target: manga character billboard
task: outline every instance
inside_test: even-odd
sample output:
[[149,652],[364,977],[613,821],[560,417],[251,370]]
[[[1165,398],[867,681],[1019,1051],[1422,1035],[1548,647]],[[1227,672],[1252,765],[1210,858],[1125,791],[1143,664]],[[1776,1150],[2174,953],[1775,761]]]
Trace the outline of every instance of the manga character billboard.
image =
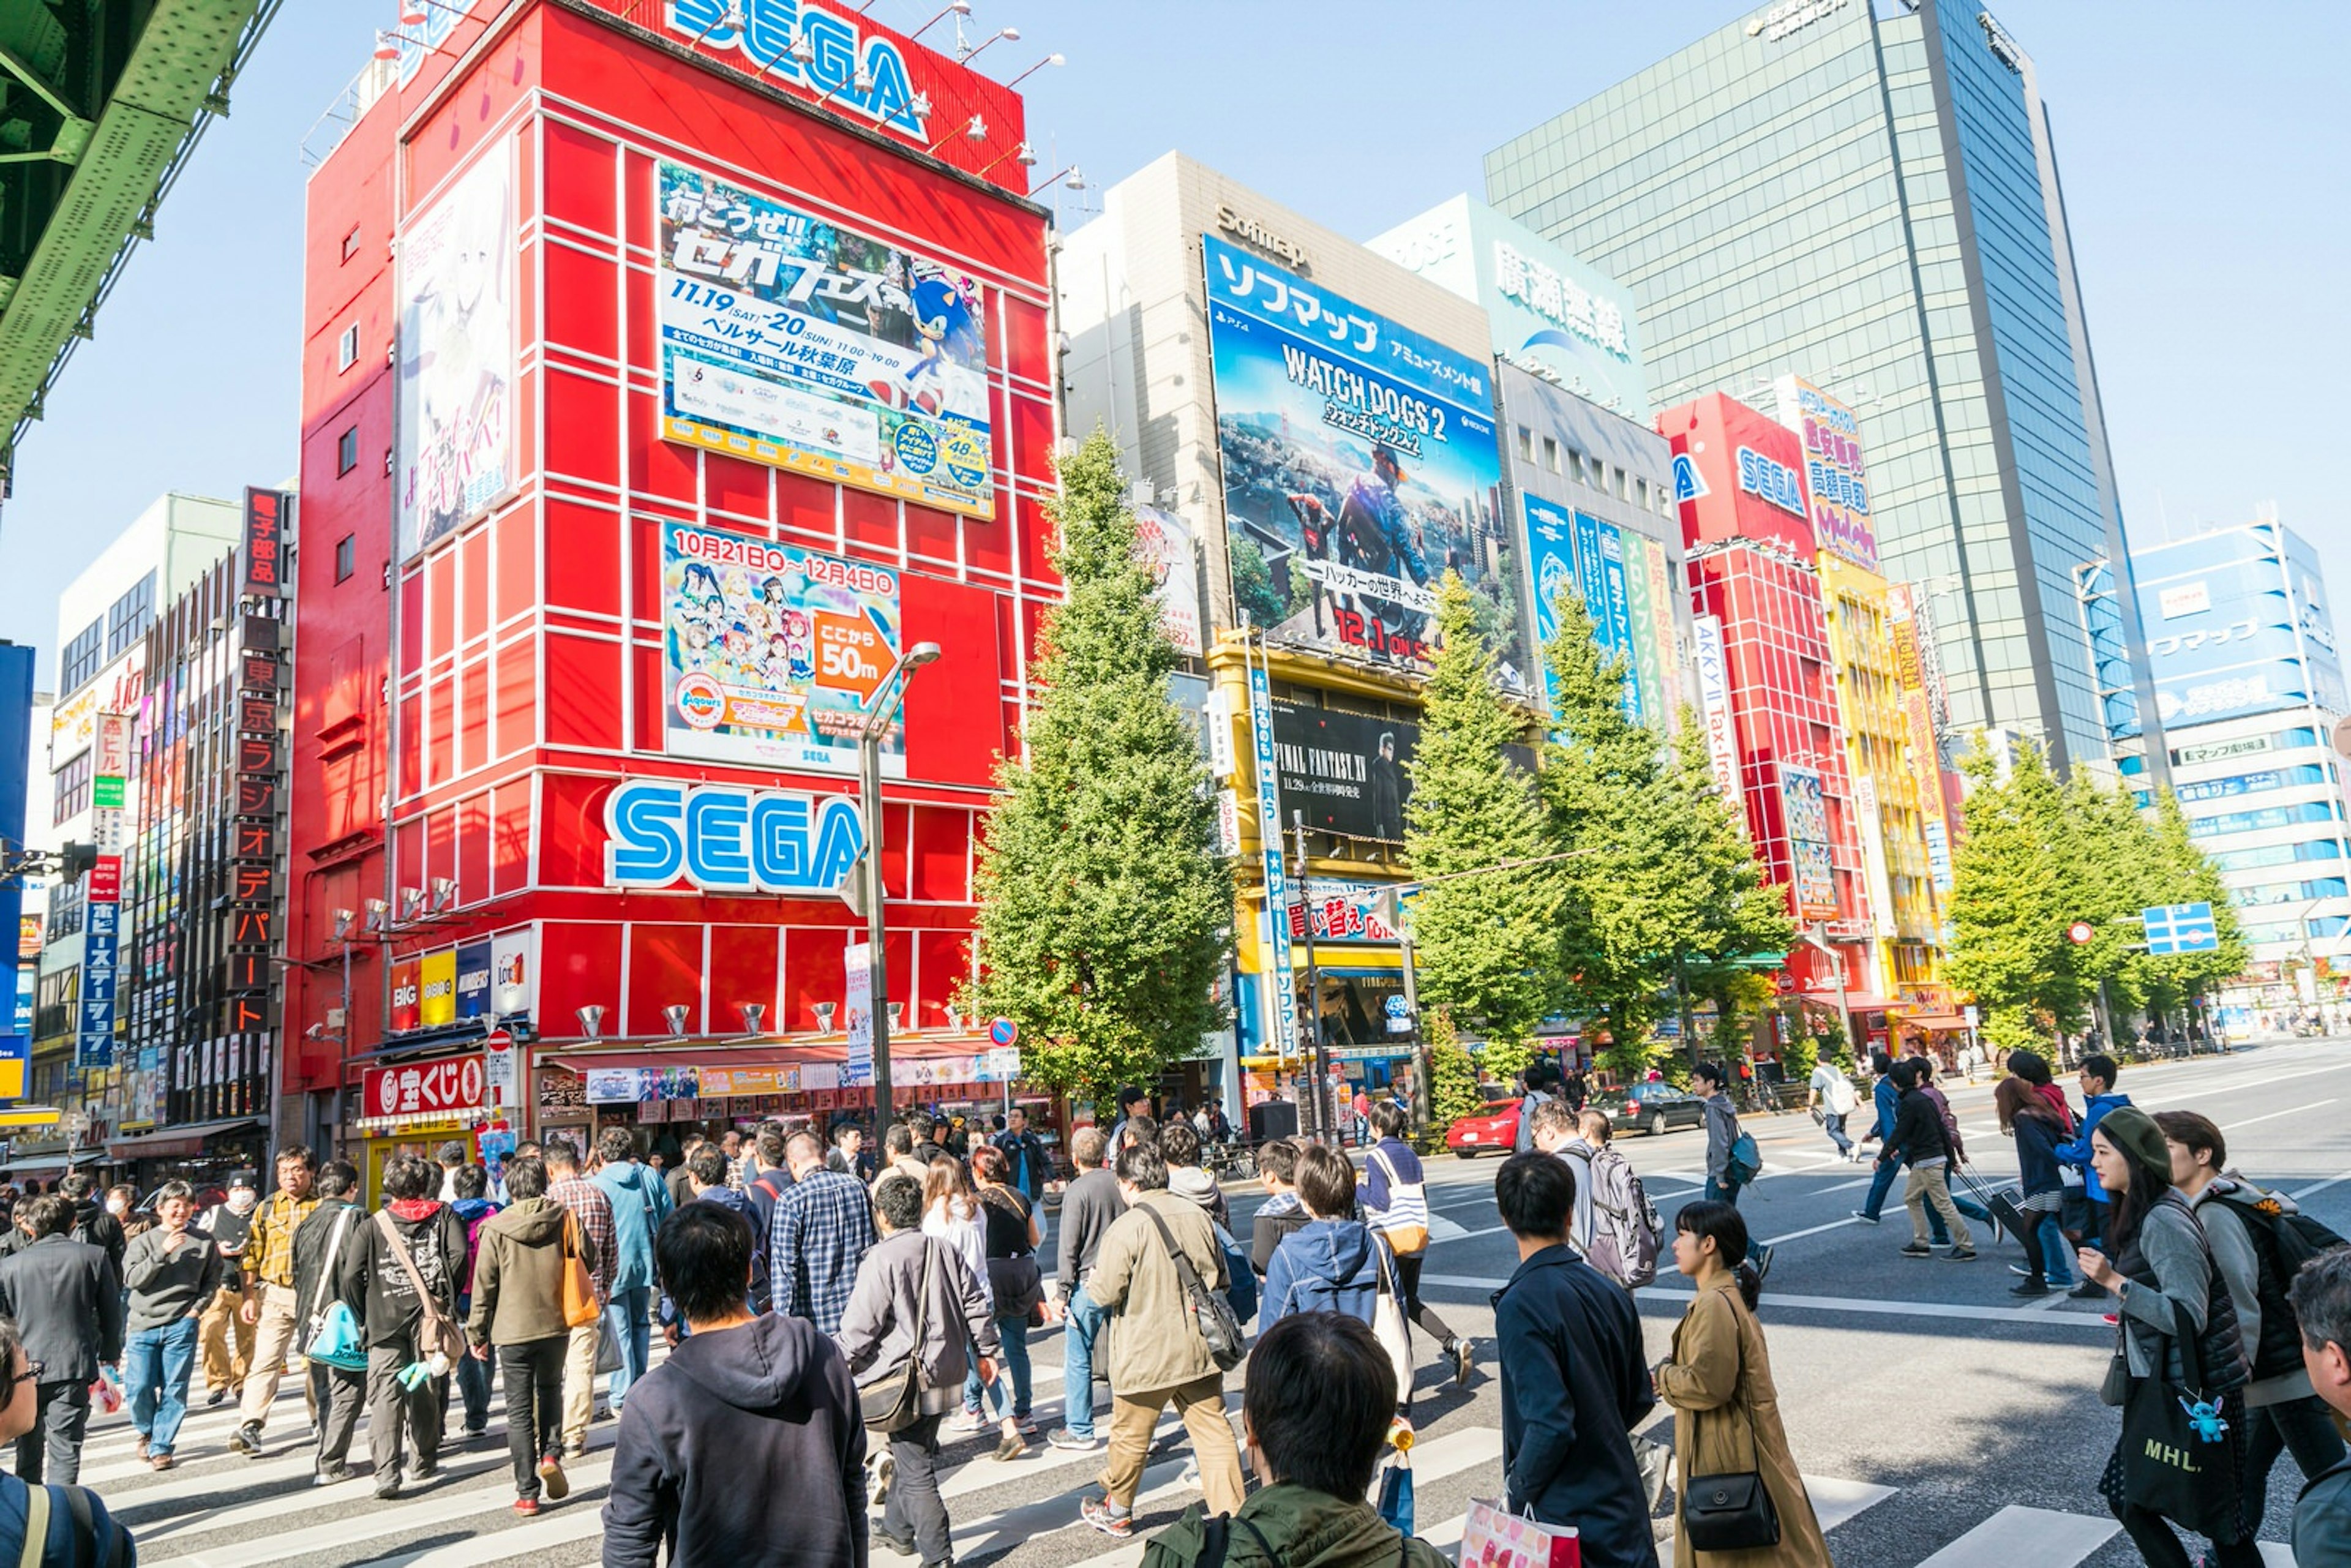
[[1524,681],[1514,569],[1499,522],[1499,455],[1491,413],[1490,368],[1210,235],[1203,239],[1215,395],[1235,602],[1274,638],[1326,651],[1355,653],[1416,670],[1427,667],[1438,580],[1450,568],[1485,601],[1480,618],[1510,678]]
[[423,549],[496,501],[510,486],[515,366],[513,287],[517,268],[511,149],[503,142],[491,149],[400,238],[398,271],[398,410],[396,498],[399,551],[402,559]]
[[655,271],[665,438],[977,517],[994,516],[985,300],[979,285],[956,267],[680,164],[658,162],[659,243]]
[[1782,810],[1789,841],[1797,914],[1802,918],[1834,917],[1838,912],[1827,810],[1822,776],[1818,771],[1782,763],[1779,768]]
[[[881,567],[686,524],[664,523],[662,533],[665,747],[674,755],[788,768],[854,771],[862,710],[899,660],[899,590],[895,574]],[[883,771],[893,779],[905,776],[903,716],[894,718],[883,742]]]

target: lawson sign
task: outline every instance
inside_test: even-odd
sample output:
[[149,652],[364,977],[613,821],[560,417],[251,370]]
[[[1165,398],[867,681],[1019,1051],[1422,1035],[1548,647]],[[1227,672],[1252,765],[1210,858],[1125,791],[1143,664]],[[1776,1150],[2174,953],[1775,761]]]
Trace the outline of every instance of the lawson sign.
[[606,801],[606,885],[625,889],[667,889],[682,878],[701,891],[724,894],[830,894],[848,873],[863,848],[862,823],[856,801],[845,796],[758,790],[726,784],[688,785],[668,780],[632,779],[617,786]]

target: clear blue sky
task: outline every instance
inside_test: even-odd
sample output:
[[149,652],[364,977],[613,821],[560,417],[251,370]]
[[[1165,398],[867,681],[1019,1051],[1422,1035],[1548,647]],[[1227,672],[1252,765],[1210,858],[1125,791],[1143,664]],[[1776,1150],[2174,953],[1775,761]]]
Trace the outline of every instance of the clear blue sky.
[[[2339,486],[2351,316],[2344,287],[2351,235],[2351,119],[2339,63],[2351,56],[2351,5],[2277,1],[2243,8],[2168,0],[2123,6],[2071,0],[2001,0],[1996,14],[2034,58],[2050,98],[2126,516],[2137,540],[2249,517],[2265,501],[2317,544],[2337,593],[2351,593],[2351,524]],[[1031,139],[1106,183],[1176,147],[1341,231],[1365,237],[1480,182],[1480,156],[1498,143],[1745,12],[1719,0],[1555,0],[1436,6],[1389,0],[977,0],[974,26],[1019,26],[1024,38],[992,48],[981,67],[1008,76],[1051,49],[1069,58],[1029,80]],[[9,583],[0,635],[43,648],[44,685],[54,676],[56,594],[117,530],[167,488],[225,496],[289,476],[296,464],[302,136],[370,54],[372,28],[395,19],[392,0],[306,0],[286,6],[188,172],[17,456],[16,497],[0,514],[0,567]],[[875,0],[875,15],[912,28],[945,0]]]

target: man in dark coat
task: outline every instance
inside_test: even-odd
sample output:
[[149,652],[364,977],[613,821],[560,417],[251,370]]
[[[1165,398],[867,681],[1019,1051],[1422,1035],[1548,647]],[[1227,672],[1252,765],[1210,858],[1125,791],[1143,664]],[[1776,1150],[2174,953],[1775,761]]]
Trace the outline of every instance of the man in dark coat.
[[[436,1477],[451,1364],[433,1364],[425,1341],[425,1308],[400,1260],[404,1252],[431,1297],[434,1312],[449,1322],[457,1322],[457,1297],[467,1255],[465,1224],[449,1206],[432,1197],[438,1174],[431,1164],[413,1155],[389,1161],[383,1176],[383,1209],[392,1235],[373,1219],[347,1239],[339,1268],[340,1296],[363,1322],[368,1351],[369,1439],[378,1498],[399,1496],[407,1440],[413,1440],[413,1479],[424,1482]],[[400,1381],[405,1369],[421,1363],[429,1370],[413,1387]]]
[[1656,1398],[1644,1363],[1642,1329],[1631,1295],[1579,1258],[1568,1240],[1574,1202],[1574,1175],[1563,1160],[1538,1153],[1515,1155],[1502,1166],[1495,1183],[1498,1206],[1522,1259],[1508,1284],[1493,1297],[1500,1365],[1506,1497],[1509,1511],[1529,1511],[1540,1521],[1577,1527],[1584,1568],[1658,1568],[1646,1492],[1630,1444],[1629,1430],[1654,1408]]
[[25,1204],[30,1238],[27,1244],[0,1262],[0,1314],[19,1323],[28,1358],[42,1369],[36,1388],[39,1407],[36,1427],[16,1440],[16,1475],[28,1483],[76,1483],[89,1413],[89,1388],[101,1364],[119,1362],[123,1351],[122,1282],[119,1268],[102,1247],[70,1239],[77,1216],[72,1199],[53,1193]]

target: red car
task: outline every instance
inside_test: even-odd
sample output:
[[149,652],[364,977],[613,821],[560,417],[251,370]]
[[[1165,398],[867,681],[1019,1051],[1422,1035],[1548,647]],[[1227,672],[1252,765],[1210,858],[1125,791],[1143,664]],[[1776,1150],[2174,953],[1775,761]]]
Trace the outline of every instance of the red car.
[[1508,1155],[1515,1149],[1522,1098],[1507,1086],[1483,1085],[1487,1103],[1485,1113],[1455,1120],[1446,1134],[1447,1146],[1458,1157],[1468,1158],[1491,1149]]

